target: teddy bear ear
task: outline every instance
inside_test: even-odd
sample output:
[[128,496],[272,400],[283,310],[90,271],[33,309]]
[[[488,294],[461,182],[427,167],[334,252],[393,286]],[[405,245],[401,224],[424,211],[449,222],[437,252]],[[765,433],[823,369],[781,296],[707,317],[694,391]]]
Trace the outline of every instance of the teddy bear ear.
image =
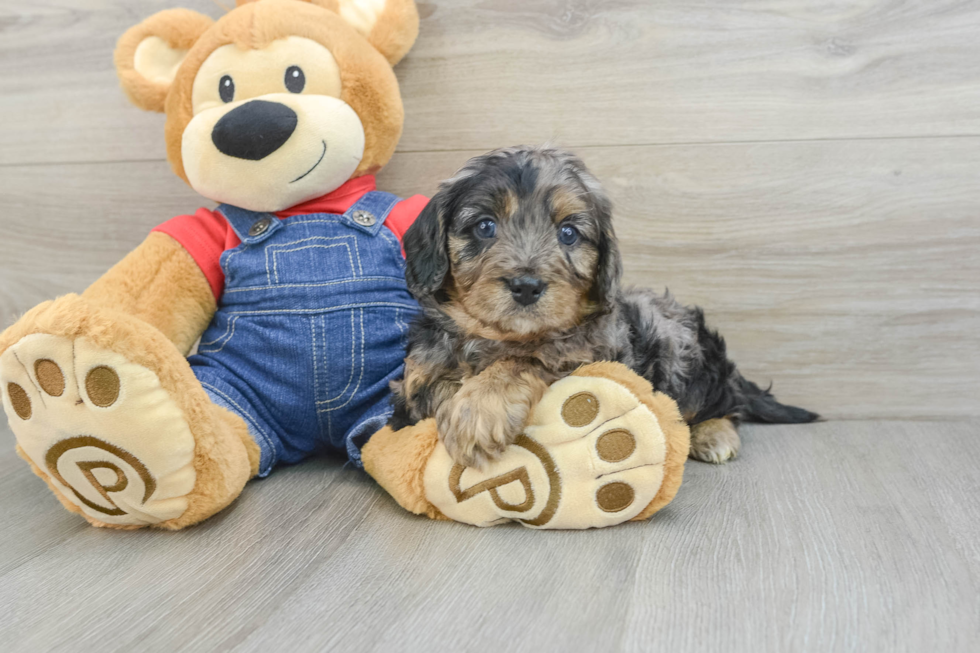
[[[389,62],[393,66],[399,62],[410,49],[417,38],[419,27],[419,17],[416,5],[414,0],[301,0],[325,8],[338,14],[350,25],[367,39]],[[252,3],[260,0],[236,0],[236,7]]]
[[131,101],[142,109],[160,112],[164,111],[166,97],[178,69],[192,46],[213,23],[212,19],[196,12],[184,9],[172,9],[159,12],[126,31],[118,41],[114,56],[116,68],[122,87]]
[[313,4],[318,4],[334,11],[366,38],[389,62],[393,66],[399,62],[410,49],[417,38],[419,27],[419,16],[414,0],[312,0]]

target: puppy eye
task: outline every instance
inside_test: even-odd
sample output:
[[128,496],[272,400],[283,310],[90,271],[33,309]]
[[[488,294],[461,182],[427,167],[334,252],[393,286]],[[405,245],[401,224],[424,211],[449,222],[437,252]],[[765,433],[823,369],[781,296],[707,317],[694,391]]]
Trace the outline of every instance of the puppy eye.
[[286,70],[284,83],[288,91],[292,93],[298,93],[302,92],[305,86],[305,76],[301,68],[297,66],[291,66]]
[[235,85],[232,77],[228,75],[223,75],[219,81],[219,96],[224,103],[229,103],[234,99]]
[[558,235],[558,240],[563,244],[567,246],[573,245],[579,238],[579,232],[574,226],[568,225],[564,225],[560,227]]
[[480,238],[485,239],[490,239],[495,237],[496,231],[496,225],[495,221],[488,219],[484,219],[479,222],[474,229],[474,233]]

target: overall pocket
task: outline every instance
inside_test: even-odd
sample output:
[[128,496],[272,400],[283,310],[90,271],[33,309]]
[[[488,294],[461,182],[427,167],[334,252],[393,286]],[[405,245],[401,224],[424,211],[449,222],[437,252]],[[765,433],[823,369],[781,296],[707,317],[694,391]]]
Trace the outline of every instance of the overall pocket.
[[332,421],[330,414],[347,409],[365,382],[365,309],[359,308],[350,310],[328,312],[310,317],[314,366],[314,380],[317,410],[326,427],[328,420]]
[[214,317],[212,322],[201,337],[196,353],[203,354],[213,354],[222,352],[235,335],[238,316],[219,311]]
[[265,250],[267,276],[269,285],[311,284],[350,280],[363,275],[363,267],[356,234],[339,234],[310,236],[283,243],[269,243]]

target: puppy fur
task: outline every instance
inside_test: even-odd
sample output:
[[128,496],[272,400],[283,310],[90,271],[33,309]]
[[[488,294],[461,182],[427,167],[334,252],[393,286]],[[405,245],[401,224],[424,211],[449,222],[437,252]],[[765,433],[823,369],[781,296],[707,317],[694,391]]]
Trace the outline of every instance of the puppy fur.
[[405,236],[408,285],[423,309],[410,328],[405,377],[393,385],[395,409],[392,426],[398,428],[433,416],[449,453],[461,464],[479,466],[498,455],[520,435],[532,408],[549,385],[584,364],[605,359],[622,362],[674,399],[692,427],[691,457],[719,464],[736,455],[740,444],[735,426],[740,420],[784,423],[813,421],[818,416],[805,410],[779,404],[769,393],[742,377],[727,356],[724,340],[706,326],[701,308],[681,306],[670,294],[620,286],[622,264],[612,223],[612,206],[601,186],[577,157],[560,149],[525,147],[500,149],[472,159],[452,178],[446,181]]

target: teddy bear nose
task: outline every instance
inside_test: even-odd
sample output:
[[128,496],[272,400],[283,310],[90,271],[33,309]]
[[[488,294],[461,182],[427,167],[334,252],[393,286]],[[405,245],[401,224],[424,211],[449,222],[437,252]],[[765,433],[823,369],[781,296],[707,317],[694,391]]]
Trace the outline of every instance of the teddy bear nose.
[[283,104],[261,100],[251,100],[226,113],[215,125],[212,131],[212,141],[217,149],[224,154],[232,157],[255,161],[262,159],[279,149],[290,137],[295,130],[298,121],[296,112]]

